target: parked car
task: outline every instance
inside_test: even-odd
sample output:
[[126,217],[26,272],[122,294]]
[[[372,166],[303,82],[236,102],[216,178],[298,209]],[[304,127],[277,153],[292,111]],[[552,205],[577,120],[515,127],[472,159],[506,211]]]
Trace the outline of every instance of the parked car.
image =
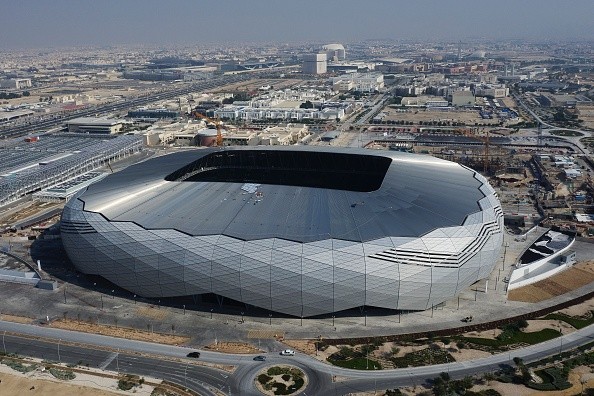
[[254,356],[253,360],[258,361],[264,361],[266,360],[266,356],[260,355],[255,357]]
[[282,351],[281,350],[280,355],[287,356],[293,356],[295,355],[295,351],[290,349],[286,349]]
[[194,351],[189,353],[188,352],[187,357],[192,358],[199,358],[200,356],[200,352]]

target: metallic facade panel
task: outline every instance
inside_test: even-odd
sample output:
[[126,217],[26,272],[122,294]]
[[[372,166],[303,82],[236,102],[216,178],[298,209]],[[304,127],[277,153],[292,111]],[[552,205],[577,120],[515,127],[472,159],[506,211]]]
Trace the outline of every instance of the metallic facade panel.
[[[190,181],[166,181],[165,176],[207,155],[215,155],[220,149],[195,150],[158,157],[109,176],[76,196],[65,207],[62,218],[62,240],[72,262],[82,272],[102,276],[137,295],[156,298],[213,293],[262,308],[297,316],[325,314],[366,305],[394,309],[423,310],[453,297],[464,288],[488,274],[499,256],[502,242],[502,212],[494,192],[482,176],[460,165],[426,156],[374,150],[316,148],[323,153],[347,155],[352,153],[384,157],[391,160],[380,187],[376,191],[364,192],[286,185],[261,184],[256,194],[242,190],[243,183]],[[308,147],[257,148],[262,151],[277,150],[279,154],[314,150]],[[223,149],[230,153],[247,148]]]

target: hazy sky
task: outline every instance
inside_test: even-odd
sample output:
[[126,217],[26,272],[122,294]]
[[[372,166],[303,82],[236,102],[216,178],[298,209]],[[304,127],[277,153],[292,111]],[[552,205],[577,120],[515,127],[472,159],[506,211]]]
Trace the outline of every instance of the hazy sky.
[[293,42],[313,40],[318,41],[352,41],[381,38],[422,40],[427,39],[459,40],[467,38],[594,39],[594,0],[306,0],[29,0],[0,0],[0,48],[32,48],[118,44],[183,45],[202,42],[257,41]]

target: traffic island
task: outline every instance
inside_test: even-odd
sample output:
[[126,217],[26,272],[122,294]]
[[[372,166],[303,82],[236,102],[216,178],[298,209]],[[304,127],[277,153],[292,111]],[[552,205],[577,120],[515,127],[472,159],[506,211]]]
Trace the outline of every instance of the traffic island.
[[297,367],[285,365],[279,365],[265,368],[259,372],[255,379],[256,388],[264,395],[294,395],[300,393],[307,385],[307,378],[304,372]]

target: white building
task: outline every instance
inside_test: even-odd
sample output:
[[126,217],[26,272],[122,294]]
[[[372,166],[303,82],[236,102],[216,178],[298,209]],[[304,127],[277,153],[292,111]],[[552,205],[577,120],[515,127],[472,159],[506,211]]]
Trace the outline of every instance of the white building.
[[327,57],[325,53],[312,54],[305,55],[303,61],[302,73],[306,74],[323,74],[327,72]]
[[504,84],[496,85],[488,85],[482,85],[475,87],[474,93],[476,97],[477,96],[497,98],[501,98],[509,96],[509,89]]
[[330,78],[334,91],[342,92],[347,91],[352,89],[363,92],[372,92],[381,90],[384,86],[384,79],[383,74],[377,73],[350,73],[339,76]]

